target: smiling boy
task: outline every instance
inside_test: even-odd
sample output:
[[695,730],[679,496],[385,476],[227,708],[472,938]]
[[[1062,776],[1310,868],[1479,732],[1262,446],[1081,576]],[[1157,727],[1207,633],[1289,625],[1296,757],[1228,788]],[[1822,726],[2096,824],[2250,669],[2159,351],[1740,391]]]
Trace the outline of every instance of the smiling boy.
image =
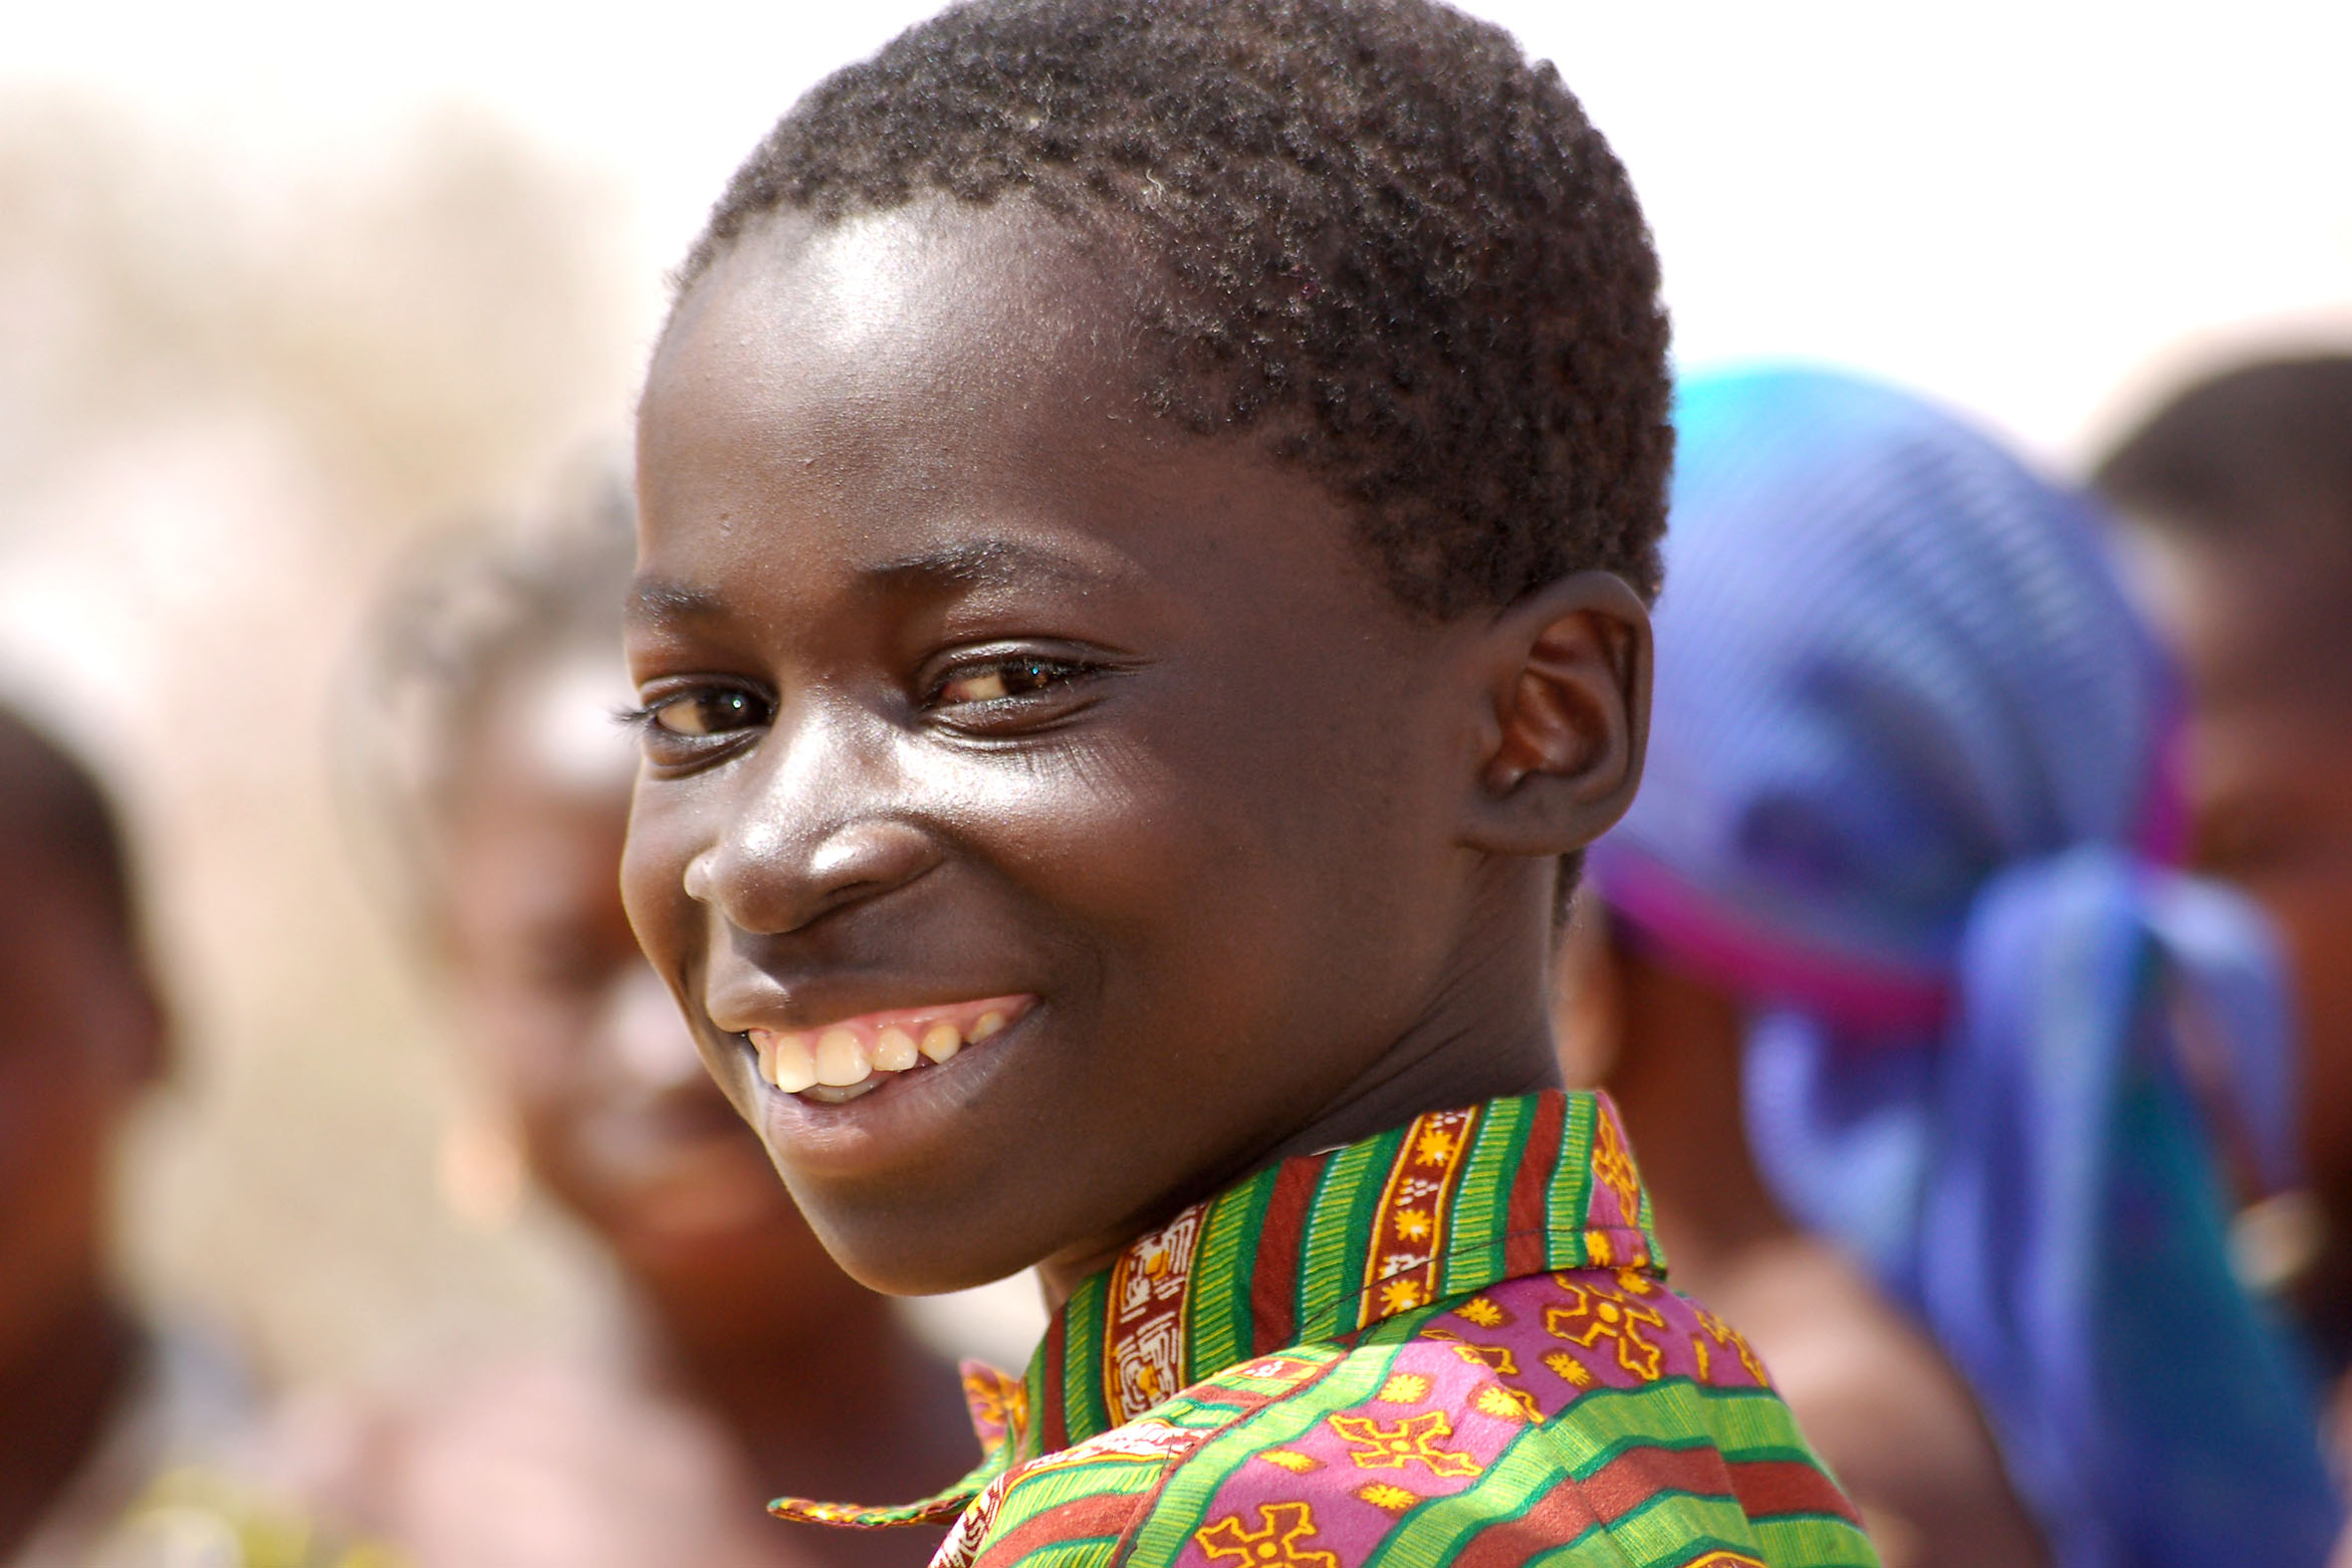
[[686,266],[639,412],[640,555],[628,638],[645,749],[622,879],[633,926],[693,1024],[706,1060],[842,1265],[879,1289],[938,1292],[1038,1265],[1057,1315],[1025,1382],[973,1379],[990,1457],[962,1486],[898,1510],[782,1500],[785,1515],[851,1524],[958,1518],[942,1560],[1321,1568],[1372,1561],[1861,1564],[1872,1554],[1736,1332],[1666,1291],[1633,1166],[1605,1101],[1557,1089],[1544,978],[1565,859],[1617,818],[1639,779],[1668,428],[1655,259],[1624,173],[1554,76],[1494,29],[1419,3],[1044,0],[953,9],[817,89],[741,169]]

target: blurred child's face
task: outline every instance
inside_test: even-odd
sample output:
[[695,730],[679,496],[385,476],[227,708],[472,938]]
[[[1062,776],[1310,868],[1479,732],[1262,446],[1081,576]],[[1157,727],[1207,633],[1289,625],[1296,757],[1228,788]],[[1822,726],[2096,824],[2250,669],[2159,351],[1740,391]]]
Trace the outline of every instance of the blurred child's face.
[[[1141,406],[1116,253],[1080,254],[1017,202],[984,211],[928,204],[821,228],[790,212],[742,240],[686,298],[651,369],[640,416],[641,574],[628,651],[648,721],[623,880],[637,935],[682,1002],[708,1063],[837,1256],[868,1283],[909,1292],[968,1286],[1043,1259],[1064,1283],[1133,1234],[1474,1035],[1498,949],[1475,931],[1486,872],[1456,830],[1478,758],[1476,685],[1460,630],[1412,621],[1361,559],[1338,502],[1247,440],[1185,436]],[[1508,1087],[1463,1080],[1464,1099]]]
[[105,1269],[109,1175],[115,1141],[133,1096],[159,1064],[158,1023],[144,978],[108,904],[85,871],[11,833],[0,833],[0,1367],[56,1324],[58,1313],[86,1309]]
[[[643,961],[620,905],[617,874],[635,759],[632,744],[610,717],[629,695],[613,661],[583,658],[522,668],[501,682],[477,727],[503,744],[470,746],[451,813],[446,935],[462,1021],[520,1124],[533,1173],[635,1271],[711,1292],[745,1291],[747,1310],[769,1318],[851,1288],[821,1249],[701,1065],[667,990]],[[799,1289],[769,1291],[775,1271],[798,1271]]]
[[2306,1153],[2315,1179],[2339,1216],[2352,1210],[2352,560],[2306,559],[2293,542],[2243,551],[2169,536],[2136,536],[2151,601],[2185,667],[2191,690],[2187,779],[2196,865],[2239,884],[2262,904],[2281,930],[2294,971],[2304,1041]]

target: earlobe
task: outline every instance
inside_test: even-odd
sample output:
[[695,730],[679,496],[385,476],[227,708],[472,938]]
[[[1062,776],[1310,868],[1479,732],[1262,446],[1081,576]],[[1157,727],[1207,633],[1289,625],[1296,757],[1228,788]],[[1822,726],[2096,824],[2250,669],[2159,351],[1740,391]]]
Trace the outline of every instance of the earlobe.
[[1651,640],[1647,609],[1628,583],[1613,573],[1598,570],[1575,573],[1529,594],[1498,616],[1490,629],[1479,769],[1464,841],[1494,853],[1552,857],[1579,849],[1613,824],[1630,803],[1638,784],[1646,741],[1651,675]]

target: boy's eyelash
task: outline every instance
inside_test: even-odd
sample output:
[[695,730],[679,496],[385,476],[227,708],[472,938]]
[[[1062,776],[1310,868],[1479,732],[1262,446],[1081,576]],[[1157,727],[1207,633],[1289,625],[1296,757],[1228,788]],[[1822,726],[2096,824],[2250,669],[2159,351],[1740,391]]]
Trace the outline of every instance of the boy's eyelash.
[[641,731],[651,725],[656,709],[651,706],[620,705],[609,710],[608,717],[611,722],[629,731]]

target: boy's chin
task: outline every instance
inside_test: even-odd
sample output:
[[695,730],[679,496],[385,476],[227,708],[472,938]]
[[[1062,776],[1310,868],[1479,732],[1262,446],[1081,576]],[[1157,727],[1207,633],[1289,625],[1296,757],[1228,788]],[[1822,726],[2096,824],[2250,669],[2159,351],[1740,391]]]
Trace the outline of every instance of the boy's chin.
[[1019,1273],[1036,1261],[1030,1257],[974,1250],[972,1234],[941,1234],[914,1228],[828,1227],[813,1213],[811,1223],[841,1271],[870,1290],[893,1296],[937,1295],[983,1286]]
[[808,1172],[788,1172],[788,1189],[821,1243],[841,1270],[866,1288],[889,1295],[914,1296],[942,1294],[992,1284],[1038,1264],[1085,1250],[1083,1238],[1103,1227],[1104,1219],[1083,1205],[1056,1206],[1052,1197],[1069,1195],[1069,1184],[1052,1181],[1026,1186],[999,1171],[991,1181],[939,1180],[843,1187],[810,1179]]

